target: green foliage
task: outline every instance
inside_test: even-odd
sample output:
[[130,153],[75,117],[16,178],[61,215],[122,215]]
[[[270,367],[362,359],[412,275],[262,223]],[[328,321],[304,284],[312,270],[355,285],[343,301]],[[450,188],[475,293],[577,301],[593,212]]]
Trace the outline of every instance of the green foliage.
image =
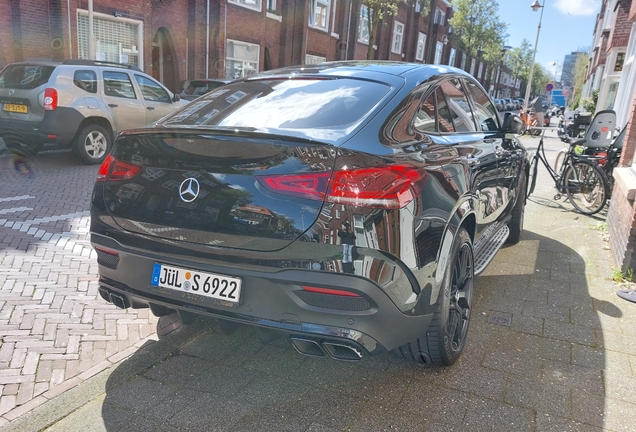
[[580,100],[580,103],[585,111],[594,114],[596,110],[596,106],[598,101],[598,90],[594,90],[596,91],[592,91],[591,95],[588,97],[584,98]]
[[574,69],[574,75],[572,95],[572,100],[578,102],[570,104],[573,107],[577,107],[580,100],[585,79],[586,68],[589,62],[590,57],[586,54],[580,54],[577,58]]
[[634,273],[633,269],[629,268],[628,268],[626,272],[624,274],[620,269],[616,268],[612,270],[612,279],[613,281],[618,283],[627,282],[634,282]]
[[532,61],[532,55],[533,53],[532,46],[528,40],[523,39],[520,46],[513,48],[506,53],[506,64],[510,67],[513,77],[520,78],[526,82],[527,82]]
[[532,82],[531,95],[535,96],[540,94],[544,94],[546,86],[552,79],[550,72],[545,69],[541,64],[535,63],[533,74]]
[[453,30],[451,36],[459,48],[465,51],[468,57],[476,57],[480,51],[485,62],[491,66],[498,63],[501,59],[501,49],[507,36],[506,32],[507,24],[501,21],[498,12],[499,7],[496,0],[450,0],[454,13],[449,23]]

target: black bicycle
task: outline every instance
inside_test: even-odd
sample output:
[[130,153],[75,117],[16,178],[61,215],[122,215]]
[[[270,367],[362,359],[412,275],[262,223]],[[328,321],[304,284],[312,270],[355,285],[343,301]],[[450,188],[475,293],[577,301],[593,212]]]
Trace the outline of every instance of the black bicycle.
[[541,161],[554,181],[558,194],[553,198],[558,201],[564,194],[579,213],[590,215],[597,213],[605,206],[610,193],[609,183],[605,174],[598,165],[598,160],[593,157],[577,154],[576,147],[580,142],[572,141],[557,172],[548,162],[545,154],[544,141],[545,128],[544,128],[536,151],[531,162],[528,183],[527,196],[533,193],[535,187],[539,161]]

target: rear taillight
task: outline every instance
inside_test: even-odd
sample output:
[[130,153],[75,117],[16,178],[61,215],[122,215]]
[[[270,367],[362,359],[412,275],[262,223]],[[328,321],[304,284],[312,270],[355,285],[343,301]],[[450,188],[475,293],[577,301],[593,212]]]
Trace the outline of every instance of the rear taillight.
[[100,167],[96,181],[117,180],[125,180],[134,177],[141,169],[141,167],[118,160],[109,154]]
[[44,104],[43,106],[44,110],[51,111],[56,109],[58,104],[58,94],[56,90],[52,88],[46,88],[44,94]]
[[257,176],[259,182],[269,189],[277,193],[303,198],[366,207],[395,209],[403,207],[414,199],[421,189],[421,185],[426,173],[409,165],[396,164],[376,167],[334,171],[333,174],[326,172],[284,175]]

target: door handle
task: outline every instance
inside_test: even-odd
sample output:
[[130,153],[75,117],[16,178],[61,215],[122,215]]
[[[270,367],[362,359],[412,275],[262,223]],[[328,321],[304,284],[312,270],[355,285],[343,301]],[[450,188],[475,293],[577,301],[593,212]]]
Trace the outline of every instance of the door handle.
[[109,107],[114,108],[119,106],[116,104],[108,104]]
[[146,109],[150,111],[155,110],[155,108],[153,107],[146,107]]

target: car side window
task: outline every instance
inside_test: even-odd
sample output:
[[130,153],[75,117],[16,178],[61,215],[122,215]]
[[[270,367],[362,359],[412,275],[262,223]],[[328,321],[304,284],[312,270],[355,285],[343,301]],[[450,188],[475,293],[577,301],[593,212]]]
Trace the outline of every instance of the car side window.
[[446,98],[447,105],[452,117],[454,127],[456,132],[473,132],[476,130],[471,109],[467,97],[459,80],[457,79],[451,79],[441,83],[440,87]]
[[81,89],[85,91],[93,94],[97,93],[97,75],[95,71],[89,70],[78,70],[74,72],[73,82],[76,86]]
[[478,125],[482,131],[495,131],[499,129],[497,111],[491,100],[474,82],[467,81],[466,86],[472,97],[476,119]]
[[104,95],[125,98],[136,99],[136,97],[133,86],[128,74],[120,72],[103,71],[104,91]]
[[139,75],[135,74],[135,78],[137,82],[141,89],[142,95],[144,100],[148,101],[165,102],[170,103],[171,101],[170,97],[166,90],[154,81],[146,77]]
[[436,132],[435,101],[435,93],[431,92],[429,96],[423,101],[414,119],[413,123],[413,127],[417,130],[424,133],[429,132]]
[[437,115],[438,132],[455,132],[455,130],[452,119],[451,114],[442,91],[439,87],[436,91]]

